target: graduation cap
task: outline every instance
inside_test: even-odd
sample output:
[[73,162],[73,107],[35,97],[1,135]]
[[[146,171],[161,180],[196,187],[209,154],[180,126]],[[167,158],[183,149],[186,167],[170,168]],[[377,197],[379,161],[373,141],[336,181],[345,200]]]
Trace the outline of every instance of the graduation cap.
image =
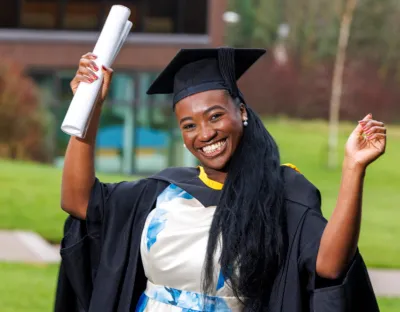
[[147,91],[147,94],[173,94],[173,107],[178,102],[184,98],[194,94],[210,90],[226,90],[230,93],[232,97],[239,97],[243,98],[237,86],[237,80],[267,51],[263,49],[246,49],[224,48],[186,49],[182,49],[167,66],[156,79]]

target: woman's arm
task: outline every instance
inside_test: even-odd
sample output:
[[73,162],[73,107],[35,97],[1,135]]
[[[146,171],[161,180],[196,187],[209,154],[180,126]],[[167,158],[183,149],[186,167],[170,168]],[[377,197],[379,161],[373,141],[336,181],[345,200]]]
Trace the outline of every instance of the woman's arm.
[[74,94],[81,82],[92,83],[96,78],[95,71],[102,70],[104,74],[103,84],[100,93],[96,102],[94,110],[85,138],[83,139],[71,137],[66,151],[62,177],[61,196],[61,208],[68,213],[80,219],[85,219],[89,200],[92,187],[95,181],[94,155],[95,151],[95,144],[102,104],[106,97],[112,77],[112,70],[104,68],[98,69],[93,61],[96,57],[93,54],[89,53],[82,57],[79,64],[79,68],[74,78],[71,82],[71,88]]
[[364,179],[367,166],[383,154],[385,150],[386,142],[386,129],[382,122],[372,120],[372,115],[367,115],[359,124],[350,136],[346,146],[346,155],[343,163],[341,184],[337,202],[335,209],[323,233],[321,240],[316,263],[316,270],[318,275],[324,278],[335,279],[339,277],[346,269],[353,258],[357,249],[361,223],[362,207],[362,198]]

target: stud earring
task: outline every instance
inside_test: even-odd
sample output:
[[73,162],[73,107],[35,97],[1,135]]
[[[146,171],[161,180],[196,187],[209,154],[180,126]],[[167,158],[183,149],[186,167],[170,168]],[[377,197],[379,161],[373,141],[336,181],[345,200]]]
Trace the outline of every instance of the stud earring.
[[186,148],[186,145],[184,144],[183,143],[183,147]]
[[246,128],[248,126],[248,122],[247,119],[245,119],[243,120],[243,124]]

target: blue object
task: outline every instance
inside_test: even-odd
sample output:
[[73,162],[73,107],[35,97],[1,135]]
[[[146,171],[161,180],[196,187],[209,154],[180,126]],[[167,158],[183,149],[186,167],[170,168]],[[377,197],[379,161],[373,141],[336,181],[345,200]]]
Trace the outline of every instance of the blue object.
[[[163,131],[146,128],[136,128],[136,142],[138,148],[167,148],[169,139],[169,136],[167,132]],[[97,147],[107,149],[123,149],[123,127],[118,125],[119,126],[113,126],[102,128],[100,128],[97,138]]]

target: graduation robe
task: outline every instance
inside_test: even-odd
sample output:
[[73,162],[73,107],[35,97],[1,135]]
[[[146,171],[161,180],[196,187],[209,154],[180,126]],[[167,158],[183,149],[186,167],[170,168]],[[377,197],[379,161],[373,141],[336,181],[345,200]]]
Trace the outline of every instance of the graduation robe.
[[[137,303],[146,286],[146,279],[141,261],[140,250],[140,240],[146,219],[156,202],[157,196],[172,182],[201,201],[204,205],[209,205],[207,195],[203,187],[199,187],[198,168],[169,168],[151,177],[134,182],[102,183],[96,178],[89,203],[86,220],[80,220],[71,216],[66,220],[60,254],[62,259],[60,266],[54,312],[126,312],[135,311]],[[287,258],[275,281],[269,304],[263,311],[278,312],[348,312],[375,312],[379,310],[364,261],[358,252],[342,277],[336,281],[321,279],[316,274],[316,260],[321,236],[327,222],[322,215],[320,192],[303,175],[286,166],[282,166],[282,172],[285,183],[285,200],[287,212],[287,226],[289,242]]]

